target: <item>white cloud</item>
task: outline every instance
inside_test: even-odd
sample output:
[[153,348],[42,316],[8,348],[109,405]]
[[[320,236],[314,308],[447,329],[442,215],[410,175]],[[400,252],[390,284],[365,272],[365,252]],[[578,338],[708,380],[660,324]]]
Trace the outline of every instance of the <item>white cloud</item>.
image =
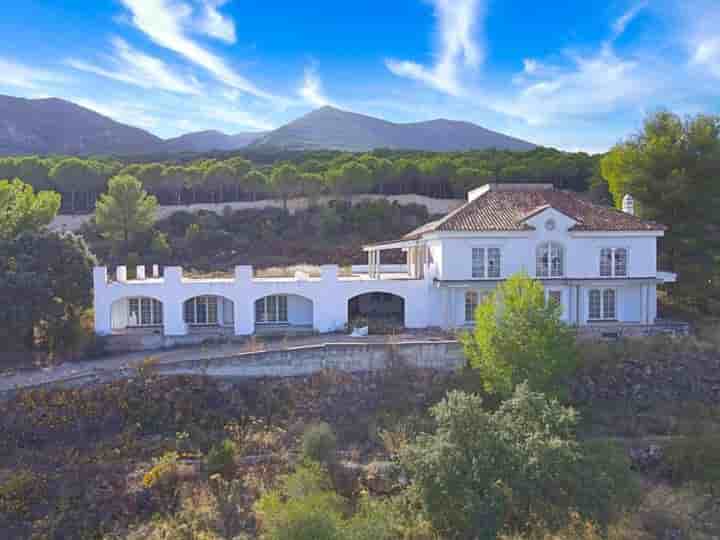
[[9,86],[33,90],[43,89],[49,83],[58,83],[66,80],[63,76],[59,74],[27,66],[8,59],[0,58],[0,73],[2,74],[0,80],[0,86]]
[[648,6],[649,0],[643,0],[633,6],[612,23],[612,41],[618,38],[622,35],[633,20],[637,17],[640,12]]
[[107,103],[103,103],[96,100],[85,98],[72,98],[71,96],[70,101],[99,113],[112,119],[129,125],[146,129],[152,129],[158,126],[160,122],[158,118],[154,116],[142,106],[135,103],[119,102],[114,101]]
[[192,18],[193,11],[190,5],[182,1],[170,0],[120,0],[131,13],[132,23],[158,45],[173,51],[206,70],[223,83],[236,89],[260,98],[272,101],[282,102],[282,99],[263,91],[231,68],[223,59],[201,46],[188,36],[189,31],[200,31],[207,32],[207,28],[199,28]]
[[540,66],[538,61],[531,59],[527,58],[523,60],[523,71],[527,74],[531,75],[537,72]]
[[69,59],[64,62],[72,68],[144,88],[164,90],[184,94],[198,95],[201,91],[201,86],[196,80],[192,79],[185,80],[171,72],[167,65],[159,59],[145,54],[135,49],[122,39],[116,37],[112,42],[116,53],[110,60],[112,67],[106,68],[77,59]]
[[700,39],[695,43],[692,58],[692,63],[705,69],[716,78],[720,78],[720,37],[708,37],[705,39]]
[[202,8],[203,13],[198,23],[198,27],[201,32],[212,37],[231,44],[236,42],[236,30],[233,20],[225,17],[219,12],[218,8],[226,4],[229,0],[204,0]]
[[603,46],[599,53],[589,56],[571,56],[571,67],[549,66],[542,70],[534,69],[534,79],[521,78],[516,81],[523,86],[517,94],[510,97],[500,96],[493,98],[485,98],[492,109],[507,115],[520,118],[533,125],[546,124],[560,117],[575,116],[590,116],[613,112],[623,107],[640,104],[658,89],[657,83],[652,73],[644,70],[645,66],[638,61],[620,58],[609,47]]
[[211,106],[198,111],[201,116],[215,121],[219,121],[244,128],[249,128],[253,130],[260,130],[265,131],[274,129],[274,124],[267,120],[252,114],[248,112],[230,108],[226,106],[221,107]]
[[430,68],[411,61],[403,61],[392,59],[386,59],[386,67],[396,75],[417,80],[445,93],[456,96],[464,93],[460,71],[464,68],[475,69],[483,62],[484,51],[475,39],[476,23],[485,14],[485,0],[432,0],[438,22],[438,41],[437,62]]
[[330,101],[324,94],[321,81],[316,71],[313,67],[307,67],[304,72],[304,78],[302,87],[300,88],[298,92],[306,102],[314,106],[320,107],[330,105]]

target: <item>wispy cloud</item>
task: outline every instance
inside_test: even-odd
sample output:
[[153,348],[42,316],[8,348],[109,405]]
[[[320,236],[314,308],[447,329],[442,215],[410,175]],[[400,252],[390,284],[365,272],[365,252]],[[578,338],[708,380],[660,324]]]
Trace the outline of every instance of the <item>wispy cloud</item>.
[[151,130],[159,125],[160,120],[143,106],[136,103],[111,101],[112,102],[101,102],[94,99],[71,97],[70,100],[77,104],[92,110],[119,122],[146,129]]
[[212,37],[231,44],[236,42],[236,32],[235,25],[233,20],[224,16],[219,12],[219,8],[226,4],[230,0],[203,0],[202,15],[198,23],[200,31]]
[[248,112],[233,108],[213,106],[209,106],[198,111],[201,116],[205,118],[244,128],[265,131],[273,129],[276,127],[272,122]]
[[720,78],[720,37],[706,37],[708,38],[698,40],[695,44],[692,56],[692,63],[705,69],[716,78]]
[[715,83],[720,77],[720,36],[718,29],[720,22],[720,11],[715,0],[699,1],[692,5],[683,5],[683,10],[680,18],[685,21],[688,27],[685,37],[689,53],[689,67],[696,73],[703,73],[710,76]]
[[299,95],[308,103],[314,106],[320,107],[331,104],[330,100],[325,95],[323,91],[322,83],[318,75],[315,67],[310,66],[305,68],[304,75],[303,84],[298,91]]
[[40,90],[45,88],[48,83],[57,83],[62,82],[66,79],[60,74],[29,66],[7,59],[0,57],[0,86],[9,86],[32,90]]
[[[222,83],[254,96],[271,101],[282,102],[283,100],[262,90],[234,70],[220,57],[214,54],[189,37],[189,33],[195,31],[208,33],[207,25],[198,25],[197,20],[193,18],[193,9],[188,3],[172,0],[120,0],[131,13],[131,23],[158,45],[173,51],[206,70]],[[206,5],[215,6],[220,5],[215,2]]]
[[484,60],[484,50],[476,39],[476,26],[479,19],[484,18],[485,8],[485,0],[432,0],[438,24],[437,60],[434,66],[427,67],[412,61],[386,59],[386,65],[390,71],[399,76],[414,79],[448,94],[457,96],[464,93],[460,73],[463,68],[476,69]]
[[509,96],[505,94],[484,98],[491,109],[509,116],[520,118],[532,125],[545,124],[563,117],[586,117],[613,112],[620,108],[640,104],[658,90],[658,83],[652,70],[646,69],[646,65],[639,61],[620,57],[609,47],[603,46],[599,52],[585,56],[569,54],[570,66],[550,65],[526,62],[522,73],[513,79],[520,87],[519,91]]
[[72,68],[144,88],[164,90],[184,94],[199,95],[202,89],[199,83],[193,79],[184,79],[174,74],[166,64],[161,60],[143,53],[135,49],[122,39],[115,37],[112,41],[115,55],[109,59],[110,67],[103,67],[78,59],[68,59],[64,62]]
[[611,41],[614,41],[622,35],[633,20],[638,16],[640,12],[648,6],[650,0],[643,0],[634,5],[613,22],[612,27],[612,37]]

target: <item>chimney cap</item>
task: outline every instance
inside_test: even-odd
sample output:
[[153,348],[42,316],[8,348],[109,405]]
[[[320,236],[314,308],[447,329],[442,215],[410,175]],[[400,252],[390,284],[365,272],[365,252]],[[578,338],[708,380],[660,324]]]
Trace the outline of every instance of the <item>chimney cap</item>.
[[625,194],[622,200],[622,211],[630,215],[634,215],[634,198],[629,194]]

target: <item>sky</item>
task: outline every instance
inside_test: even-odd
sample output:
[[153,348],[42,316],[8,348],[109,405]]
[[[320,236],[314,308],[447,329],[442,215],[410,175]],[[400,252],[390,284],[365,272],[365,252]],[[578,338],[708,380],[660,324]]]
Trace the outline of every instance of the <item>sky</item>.
[[5,0],[0,25],[0,93],[31,98],[61,97],[164,137],[211,128],[230,133],[273,129],[320,106],[329,105],[398,122],[444,118],[468,121],[539,144],[573,151],[602,152],[641,129],[644,117],[663,108],[683,115],[720,114],[720,0],[361,0],[290,0],[282,1],[230,0]]

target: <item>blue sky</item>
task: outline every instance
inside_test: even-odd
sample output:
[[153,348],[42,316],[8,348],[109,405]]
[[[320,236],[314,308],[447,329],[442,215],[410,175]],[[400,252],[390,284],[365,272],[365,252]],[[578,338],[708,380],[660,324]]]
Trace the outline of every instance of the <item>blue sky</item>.
[[325,103],[402,123],[439,117],[466,120],[541,144],[570,150],[603,151],[640,128],[645,114],[662,107],[684,114],[720,112],[720,0],[585,0],[579,2],[524,0],[396,0],[263,2],[244,0],[28,0],[5,3],[0,21],[0,93],[29,97],[55,96],[69,99],[123,122],[136,125],[164,137],[201,129],[219,129],[230,133],[274,128]]

